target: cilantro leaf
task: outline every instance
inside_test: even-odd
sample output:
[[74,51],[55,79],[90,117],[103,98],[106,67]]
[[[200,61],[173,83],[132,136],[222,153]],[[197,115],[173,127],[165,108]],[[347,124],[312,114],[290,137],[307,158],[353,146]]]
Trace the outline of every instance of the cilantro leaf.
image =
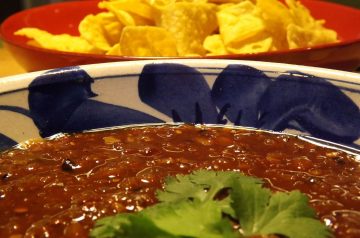
[[118,215],[106,217],[101,219],[97,220],[94,228],[92,229],[90,233],[90,237],[103,238],[120,237],[120,235],[124,232],[122,228],[123,228],[124,225],[129,223],[129,219],[127,218],[127,214],[118,214]]
[[231,198],[232,198],[231,206],[234,210],[237,218],[240,222],[242,230],[244,230],[244,235],[258,234],[257,231],[257,221],[259,221],[266,207],[272,192],[268,189],[262,188],[261,185],[257,184],[256,185],[252,184],[237,182],[237,180],[232,188]]
[[[228,238],[270,235],[279,235],[291,238],[320,238],[331,237],[331,233],[324,224],[314,218],[316,213],[308,204],[307,196],[297,191],[286,193],[281,192],[273,193],[268,189],[262,187],[262,183],[259,179],[245,176],[235,172],[220,172],[199,170],[189,175],[180,175],[166,180],[164,191],[158,191],[157,195],[160,203],[133,214],[120,214],[113,217],[109,217],[98,220],[90,236],[96,238],[124,237],[131,238],[139,237],[160,238]],[[233,228],[234,223],[241,226],[239,230]],[[229,215],[232,219],[230,223]]]
[[166,185],[164,191],[157,191],[157,198],[162,202],[179,201],[185,199],[198,199],[202,201],[214,200],[215,196],[222,190],[226,188],[230,188],[233,186],[233,182],[238,180],[243,183],[252,184],[262,184],[261,180],[256,178],[243,175],[237,172],[210,171],[204,170],[199,170],[187,175],[176,175],[176,177],[171,177],[166,180]]
[[308,204],[308,200],[306,196],[298,191],[294,191],[289,193],[278,192],[272,195],[271,191],[258,185],[252,186],[236,182],[231,195],[233,200],[232,205],[240,224],[242,233],[245,237],[256,235],[263,235],[278,234],[293,238],[309,238],[330,237],[330,233],[326,226],[319,221],[315,219],[315,212]]
[[95,228],[91,231],[90,236],[99,238],[120,237],[126,237],[130,238],[141,237],[162,237],[166,238],[179,237],[230,238],[236,238],[237,236],[232,227],[231,223],[227,220],[223,219],[221,210],[216,201],[208,201],[204,203],[199,201],[192,202],[184,200],[176,203],[161,203],[148,208],[136,214],[121,214],[114,217],[108,217],[100,220],[96,224]]
[[[217,201],[210,200],[205,202],[200,202],[199,200],[191,201],[184,200],[182,201],[173,203],[161,203],[150,208],[143,210],[143,214],[148,217],[160,228],[175,235],[190,237],[207,237],[212,238],[231,237],[235,237],[232,227],[229,221],[223,219],[221,209]],[[224,234],[228,234],[225,237]]]
[[[178,175],[175,177],[171,177],[166,180],[166,185],[164,191],[157,191],[157,198],[162,202],[175,202],[183,200],[199,200],[204,202],[216,199],[217,196],[226,189],[234,187],[233,186],[234,181],[239,181],[244,184],[248,184],[251,186],[258,184],[262,184],[262,180],[252,177],[246,176],[240,173],[230,171],[226,172],[220,171],[216,171],[198,170],[189,175]],[[230,205],[230,195],[220,200],[219,204],[222,208],[222,211],[227,214],[233,216],[234,214]]]
[[118,238],[137,238],[141,237],[154,238],[180,238],[180,237],[166,232],[160,229],[154,224],[152,220],[147,217],[142,215],[140,214],[120,214],[113,217],[108,217],[101,219],[97,222],[95,227],[90,233],[90,237],[105,238],[117,237]]
[[198,199],[201,201],[205,201],[207,195],[205,191],[205,185],[199,185],[192,182],[189,176],[180,175],[176,175],[176,177],[168,177],[165,182],[166,184],[164,191],[158,190],[156,196],[160,202],[177,202],[183,200],[189,200]]

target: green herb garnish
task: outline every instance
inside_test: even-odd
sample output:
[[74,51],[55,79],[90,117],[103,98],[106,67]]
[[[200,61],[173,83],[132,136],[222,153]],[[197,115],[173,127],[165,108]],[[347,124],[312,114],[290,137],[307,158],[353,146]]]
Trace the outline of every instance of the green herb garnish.
[[[260,235],[278,235],[293,238],[319,238],[332,237],[330,230],[321,222],[315,218],[315,212],[308,204],[307,196],[297,191],[287,193],[279,192],[272,193],[269,189],[262,187],[262,180],[246,176],[236,172],[220,172],[200,170],[188,175],[177,175],[166,180],[164,191],[158,191],[157,196],[159,203],[136,213],[131,214],[125,213],[99,219],[89,235],[94,238],[113,238],[117,237],[136,238],[144,237],[152,238],[235,238],[250,237]],[[234,226],[239,226],[239,229],[234,229]]]

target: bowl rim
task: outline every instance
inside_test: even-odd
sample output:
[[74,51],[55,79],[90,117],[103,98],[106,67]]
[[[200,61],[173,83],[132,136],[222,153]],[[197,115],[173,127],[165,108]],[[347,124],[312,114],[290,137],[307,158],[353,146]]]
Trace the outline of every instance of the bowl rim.
[[[188,59],[179,59],[175,60],[155,60],[129,61],[101,63],[68,67],[52,69],[39,71],[0,78],[0,97],[10,94],[27,90],[28,87],[34,78],[44,73],[60,75],[67,72],[80,69],[85,70],[95,81],[113,77],[110,76],[128,75],[130,77],[140,75],[141,71],[145,65],[180,64],[200,70],[213,70],[220,71],[229,65],[240,65],[253,67],[268,74],[273,74],[269,77],[275,77],[282,74],[293,75],[303,77],[302,79],[306,80],[308,76],[306,74],[317,77],[322,77],[331,81],[335,81],[349,86],[353,85],[357,88],[356,91],[360,92],[360,74],[351,72],[324,68],[291,64],[267,62],[261,61],[236,60],[220,59],[204,59],[200,60]],[[360,162],[360,150],[352,147],[307,135],[294,135],[313,144],[318,144],[322,146],[334,148],[344,151],[351,154],[355,154],[358,162]],[[258,128],[249,128],[253,130]],[[285,132],[287,135],[291,133]]]
[[[299,72],[309,74],[315,76],[321,77],[355,85],[360,87],[360,74],[358,73],[319,67],[283,63],[279,63],[262,61],[223,59],[166,59],[162,60],[148,60],[126,61],[108,62],[74,66],[58,68],[57,74],[73,69],[75,67],[79,67],[92,75],[96,75],[101,71],[110,73],[113,72],[125,72],[132,69],[133,70],[141,69],[144,65],[151,64],[182,64],[196,68],[223,68],[230,64],[245,65],[253,67],[265,72],[269,72],[278,74],[282,73]],[[28,86],[34,78],[46,72],[48,72],[55,69],[47,69],[49,70],[44,70],[3,77],[0,80],[0,96],[6,94],[27,89]]]
[[[94,59],[114,60],[123,61],[141,60],[182,59],[246,59],[250,60],[258,57],[269,56],[275,56],[292,53],[297,53],[328,49],[335,47],[343,47],[359,43],[360,45],[360,31],[356,38],[344,41],[340,40],[336,42],[323,44],[310,47],[306,47],[284,50],[279,50],[267,52],[236,54],[217,55],[199,56],[190,56],[156,57],[123,56],[87,53],[68,52],[49,49],[33,46],[26,43],[10,41],[8,37],[10,33],[5,31],[5,28],[8,23],[12,21],[16,16],[31,12],[35,10],[48,8],[50,6],[54,6],[86,4],[93,4],[98,2],[100,0],[92,1],[82,1],[78,0],[76,1],[52,3],[20,11],[10,16],[4,20],[0,26],[0,38],[7,44],[22,48],[29,50],[50,54],[54,54],[63,56],[90,57]],[[318,1],[318,3],[345,9],[348,11],[352,11],[360,15],[360,9],[355,8],[348,6],[330,2],[322,1]],[[309,1],[311,0],[304,0]]]

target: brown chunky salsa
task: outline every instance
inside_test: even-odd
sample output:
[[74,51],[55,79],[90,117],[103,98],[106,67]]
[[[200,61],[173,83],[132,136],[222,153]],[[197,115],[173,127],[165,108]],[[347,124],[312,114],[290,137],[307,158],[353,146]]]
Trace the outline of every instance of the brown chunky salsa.
[[353,156],[343,152],[317,146],[293,136],[241,129],[184,125],[176,126],[166,125],[162,126],[134,127],[60,136],[50,140],[36,140],[21,144],[17,148],[0,153],[0,237],[87,237],[90,230],[98,218],[122,212],[133,212],[155,203],[155,190],[161,188],[164,178],[170,175],[185,174],[198,169],[238,171],[264,179],[266,186],[275,191],[287,191],[297,189],[309,195],[310,203],[316,210],[320,219],[334,231],[336,237],[360,237],[360,164]]

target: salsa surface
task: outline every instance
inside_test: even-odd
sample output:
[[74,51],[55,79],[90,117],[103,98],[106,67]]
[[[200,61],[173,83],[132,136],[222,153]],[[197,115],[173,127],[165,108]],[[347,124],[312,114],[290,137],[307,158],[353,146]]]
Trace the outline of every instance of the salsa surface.
[[28,141],[11,150],[0,153],[0,237],[20,238],[25,237],[87,237],[90,229],[98,218],[122,212],[133,212],[155,203],[155,191],[160,188],[168,175],[186,174],[199,169],[240,171],[247,175],[255,176],[263,179],[266,186],[275,191],[288,191],[297,189],[309,196],[311,205],[315,208],[320,219],[334,231],[336,237],[360,237],[360,163],[355,161],[354,157],[346,153],[314,145],[293,136],[249,130],[185,125],[177,126],[136,127],[60,136],[51,140]]

